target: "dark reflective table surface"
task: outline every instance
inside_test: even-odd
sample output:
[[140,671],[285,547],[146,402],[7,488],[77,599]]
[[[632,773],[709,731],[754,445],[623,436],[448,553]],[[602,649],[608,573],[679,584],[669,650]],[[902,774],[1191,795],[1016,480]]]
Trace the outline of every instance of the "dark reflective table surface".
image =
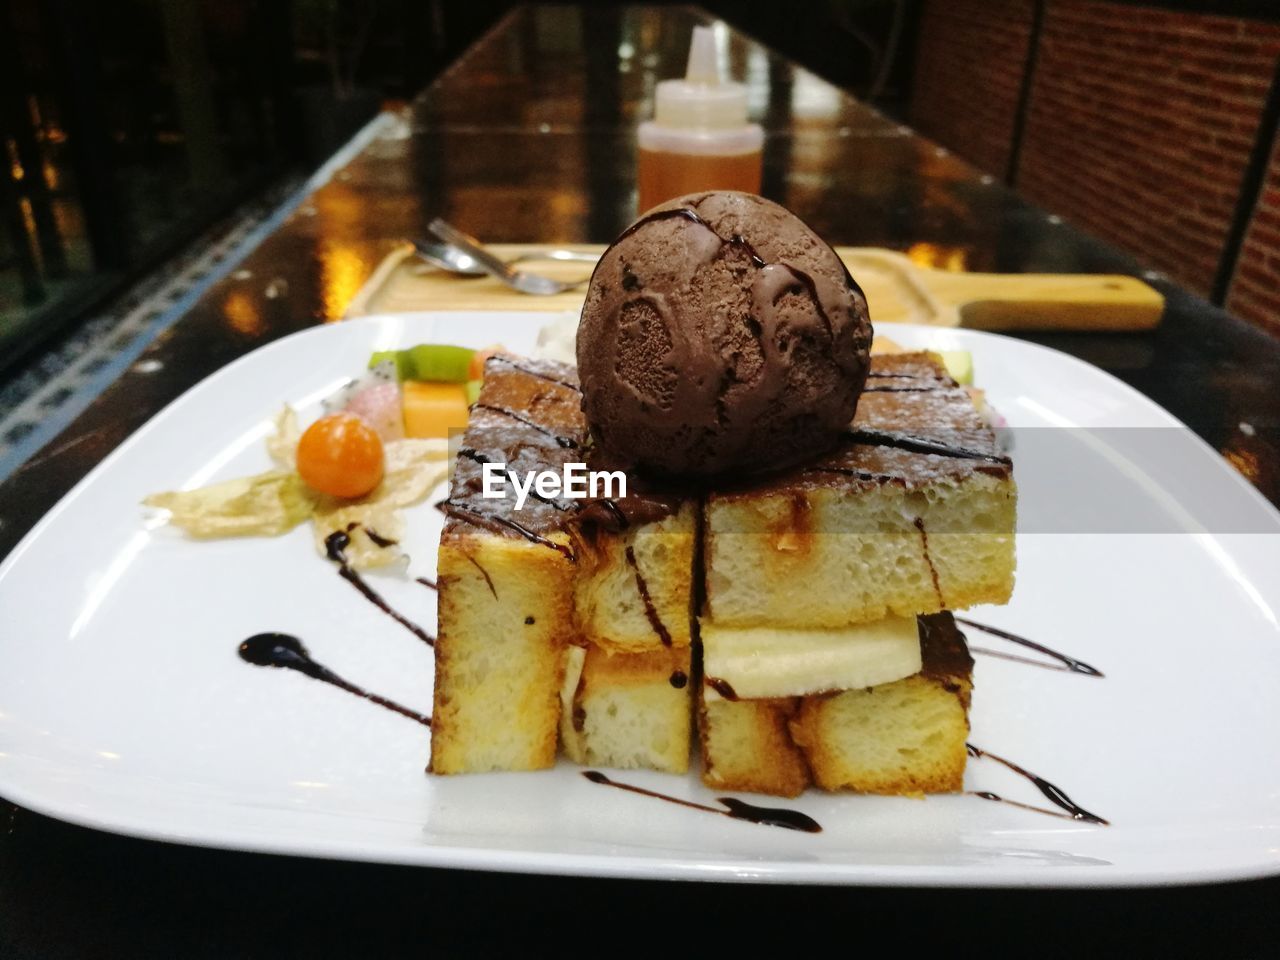
[[[895,915],[920,941],[1018,944],[1041,955],[1072,954],[1084,942],[1179,948],[1207,935],[1225,955],[1250,953],[1279,934],[1276,881],[1165,891],[1037,894],[774,889],[525,878],[305,861],[190,849],[106,836],[4,806],[0,820],[0,955],[252,955],[353,953],[367,946],[423,951],[495,938],[545,951],[556,936],[564,949],[589,949],[571,939],[585,921],[612,916],[618,943],[664,938],[677,950],[692,926],[729,944],[749,930],[828,931],[836,940]],[[252,349],[299,329],[336,320],[382,257],[438,215],[491,242],[610,241],[634,216],[634,125],[649,112],[654,81],[682,72],[691,25],[703,15],[680,8],[590,9],[534,6],[507,17],[405,111],[381,119],[377,135],[166,332],[66,430],[0,487],[0,557],[73,485],[147,419],[198,381]],[[738,33],[723,32],[734,74],[748,82],[753,113],[766,128],[764,193],[792,209],[834,244],[886,246],[908,252],[918,263],[996,271],[1143,273],[1140,264],[1026,203],[999,183]],[[1280,500],[1280,343],[1158,278],[1151,279],[1169,299],[1165,323],[1151,334],[1037,334],[1033,339],[1096,363],[1163,405],[1218,449],[1274,503]]]

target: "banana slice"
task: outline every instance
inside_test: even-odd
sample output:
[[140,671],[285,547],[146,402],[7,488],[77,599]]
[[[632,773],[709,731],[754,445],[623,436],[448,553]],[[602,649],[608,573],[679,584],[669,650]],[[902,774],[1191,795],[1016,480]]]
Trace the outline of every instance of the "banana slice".
[[741,699],[787,697],[868,687],[892,682],[919,672],[922,665],[918,628],[915,617],[892,617],[876,622],[840,628],[793,629],[768,627],[748,628],[723,628],[704,620],[701,625],[707,698],[714,699],[716,686]]

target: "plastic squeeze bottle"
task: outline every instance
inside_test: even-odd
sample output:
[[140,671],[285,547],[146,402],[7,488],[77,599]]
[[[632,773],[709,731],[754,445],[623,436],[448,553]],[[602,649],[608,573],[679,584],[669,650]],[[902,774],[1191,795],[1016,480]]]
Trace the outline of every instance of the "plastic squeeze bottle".
[[699,26],[694,28],[685,78],[660,82],[655,89],[655,118],[640,125],[638,136],[638,208],[641,213],[672,197],[700,190],[725,189],[759,193],[761,185],[763,132],[759,125],[747,122],[747,92],[742,84],[721,81],[713,29]]

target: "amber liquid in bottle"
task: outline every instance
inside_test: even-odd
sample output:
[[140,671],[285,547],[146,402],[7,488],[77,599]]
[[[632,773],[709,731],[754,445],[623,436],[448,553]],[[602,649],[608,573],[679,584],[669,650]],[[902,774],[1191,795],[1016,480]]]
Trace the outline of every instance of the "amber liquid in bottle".
[[638,149],[638,212],[642,213],[663,202],[684,194],[705,190],[732,190],[760,194],[762,171],[762,154],[756,151],[734,155],[700,155],[642,149]]

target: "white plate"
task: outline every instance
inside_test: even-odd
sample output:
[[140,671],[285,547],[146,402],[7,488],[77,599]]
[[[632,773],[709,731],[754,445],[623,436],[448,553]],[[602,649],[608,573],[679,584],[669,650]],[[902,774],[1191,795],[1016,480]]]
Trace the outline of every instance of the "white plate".
[[[434,778],[424,774],[429,737],[417,724],[298,674],[249,666],[235,655],[240,640],[267,629],[298,634],[316,658],[355,683],[428,713],[432,670],[431,650],[366,603],[315,553],[306,528],[281,538],[196,543],[145,520],[143,495],[266,469],[262,440],[272,414],[287,401],[314,415],[319,397],[361,366],[369,351],[430,340],[529,350],[545,314],[467,314],[376,317],[305,331],[261,349],[195,387],[114,452],[33,529],[0,569],[0,794],[28,807],[73,822],[128,834],[236,849],[455,867],[643,877],[936,885],[1107,885],[1219,879],[1280,872],[1280,696],[1280,549],[1280,518],[1235,472],[1199,441],[1186,444],[1177,469],[1153,475],[1136,453],[1117,454],[1108,432],[1080,434],[1062,427],[1142,427],[1183,434],[1169,416],[1123,384],[1084,363],[1038,346],[978,332],[901,327],[891,333],[906,344],[971,349],[988,395],[1015,427],[1058,427],[1017,436],[1021,511],[1045,532],[1020,534],[1017,590],[1010,606],[970,614],[1084,658],[1107,673],[1100,680],[979,656],[971,741],[1047,777],[1112,824],[1094,827],[964,795],[909,799],[809,794],[785,804],[817,818],[825,832],[809,835],[717,817],[589,783],[569,764],[544,773]],[[1194,533],[1052,532],[1082,529],[1073,504],[1108,504],[1116,517],[1160,516],[1135,530],[1182,524],[1195,499],[1233,510],[1231,530]],[[1045,806],[1034,787],[990,761],[973,761],[966,785]],[[633,772],[617,778],[709,804],[716,800],[695,778]],[[410,581],[378,581],[394,603],[431,625],[434,595]],[[432,566],[439,514],[425,505],[415,511],[410,546],[424,571]]]

